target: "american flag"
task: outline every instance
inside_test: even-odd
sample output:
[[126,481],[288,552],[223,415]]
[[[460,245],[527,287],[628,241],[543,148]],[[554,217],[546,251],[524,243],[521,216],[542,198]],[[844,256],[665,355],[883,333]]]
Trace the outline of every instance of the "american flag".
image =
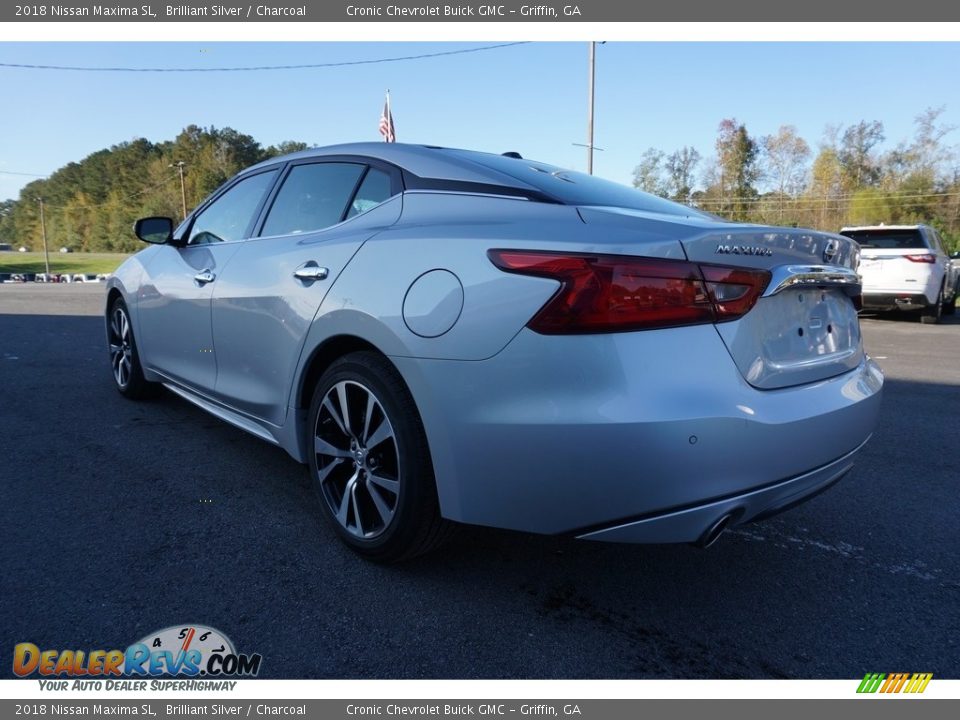
[[384,138],[384,142],[396,142],[394,121],[393,120],[390,105],[389,93],[388,93],[379,123],[379,132]]

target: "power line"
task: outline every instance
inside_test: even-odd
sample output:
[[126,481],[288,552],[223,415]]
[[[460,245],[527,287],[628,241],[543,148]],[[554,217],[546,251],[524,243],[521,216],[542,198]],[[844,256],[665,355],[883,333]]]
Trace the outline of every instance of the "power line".
[[0,170],[0,174],[21,176],[42,178],[49,177],[46,175],[31,173],[20,172]]
[[[108,206],[114,201],[107,201],[104,202],[72,206],[62,205],[52,205],[45,202],[46,208],[53,208],[71,212],[77,210],[93,210]],[[119,198],[119,202],[124,202],[153,191],[161,187],[170,183],[178,177],[173,173],[170,177],[155,185],[143,189],[126,197]]]
[[869,195],[847,194],[790,197],[781,198],[775,195],[766,197],[745,196],[717,198],[690,199],[700,205],[758,204],[771,203],[846,202],[857,200],[867,201],[882,200],[905,200],[925,198],[944,198],[960,196],[960,192],[945,192],[943,193],[906,194]]
[[10,63],[0,63],[0,68],[92,72],[141,72],[174,73],[231,72],[291,70],[331,68],[408,61],[487,51],[527,44],[533,41],[518,41],[471,48],[413,55],[373,59],[322,63],[263,66],[219,67],[150,68],[70,66]]

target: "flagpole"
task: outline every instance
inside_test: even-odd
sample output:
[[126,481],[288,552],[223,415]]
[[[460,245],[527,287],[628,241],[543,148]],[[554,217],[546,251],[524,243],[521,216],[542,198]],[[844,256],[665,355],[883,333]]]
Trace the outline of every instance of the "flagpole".
[[[392,130],[392,113],[390,105],[390,92],[387,88],[386,93],[387,117],[391,132]],[[389,132],[384,138],[384,142],[389,142]]]

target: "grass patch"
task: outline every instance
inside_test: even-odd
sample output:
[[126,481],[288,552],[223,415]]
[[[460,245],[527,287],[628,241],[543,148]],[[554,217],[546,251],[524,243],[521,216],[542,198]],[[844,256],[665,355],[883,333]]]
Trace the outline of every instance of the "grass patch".
[[[56,274],[112,273],[130,255],[121,253],[57,253],[49,253],[50,272]],[[40,252],[0,252],[0,273],[45,273],[44,253]]]

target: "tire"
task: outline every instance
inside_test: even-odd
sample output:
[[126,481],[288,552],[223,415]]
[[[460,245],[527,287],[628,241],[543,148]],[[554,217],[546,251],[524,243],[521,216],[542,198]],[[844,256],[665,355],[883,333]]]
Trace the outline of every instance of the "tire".
[[434,476],[426,436],[414,400],[395,367],[377,352],[353,352],[335,361],[321,377],[313,393],[307,428],[310,473],[324,514],[344,543],[359,555],[376,562],[387,563],[409,559],[433,550],[448,536],[453,524],[441,518]]
[[107,322],[108,347],[114,384],[118,391],[125,397],[132,400],[140,400],[155,396],[159,386],[145,379],[140,361],[129,312],[123,299],[119,297],[111,304]]
[[922,324],[937,324],[941,318],[943,310],[943,287],[941,287],[935,302],[922,310],[920,319]]
[[949,300],[945,300],[942,307],[942,314],[950,316],[955,315],[956,311],[957,291],[955,290],[952,296]]

